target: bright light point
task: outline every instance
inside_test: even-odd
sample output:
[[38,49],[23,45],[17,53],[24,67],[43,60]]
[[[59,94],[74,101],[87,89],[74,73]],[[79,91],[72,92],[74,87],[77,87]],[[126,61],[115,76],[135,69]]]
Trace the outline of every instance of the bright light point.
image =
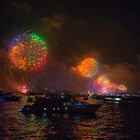
[[28,88],[24,85],[23,85],[19,87],[20,92],[26,94],[28,92]]
[[120,98],[115,98],[116,101],[120,101],[122,99]]

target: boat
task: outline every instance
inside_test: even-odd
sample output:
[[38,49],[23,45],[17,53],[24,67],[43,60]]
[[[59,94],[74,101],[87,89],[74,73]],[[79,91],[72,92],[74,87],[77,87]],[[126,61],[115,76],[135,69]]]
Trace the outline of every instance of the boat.
[[39,95],[40,96],[35,95],[33,98],[33,95],[29,96],[27,100],[27,104],[22,107],[19,111],[25,113],[94,113],[103,105],[99,104],[90,104],[86,102],[82,102],[74,99],[73,97],[69,95],[60,94],[55,94],[51,95],[47,95],[43,97]]
[[0,102],[9,101],[15,101],[16,102],[20,100],[21,98],[21,97],[17,95],[13,95],[13,93],[12,92],[8,92],[4,93],[1,91],[0,92]]
[[99,95],[93,96],[93,98],[101,100],[103,100],[107,103],[115,103],[116,105],[116,103],[120,105],[126,105],[131,106],[140,105],[140,95],[134,94],[109,94],[111,95],[107,94],[109,95]]

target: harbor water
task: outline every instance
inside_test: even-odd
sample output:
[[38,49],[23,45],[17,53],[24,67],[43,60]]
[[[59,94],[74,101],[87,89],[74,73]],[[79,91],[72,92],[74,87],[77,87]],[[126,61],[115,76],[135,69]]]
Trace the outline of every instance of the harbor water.
[[28,114],[25,115],[17,111],[23,106],[24,102],[1,102],[0,105],[0,140],[113,140],[125,140],[138,139],[140,136],[140,107],[121,107],[116,104],[104,104],[95,114],[91,115],[85,115],[87,114],[82,115],[70,114],[72,115],[66,114],[44,114],[40,115]]

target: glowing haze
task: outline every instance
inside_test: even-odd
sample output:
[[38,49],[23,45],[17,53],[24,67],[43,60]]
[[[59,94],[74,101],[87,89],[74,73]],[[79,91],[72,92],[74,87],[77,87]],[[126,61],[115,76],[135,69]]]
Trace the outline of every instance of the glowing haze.
[[110,81],[107,77],[108,76],[102,75],[100,75],[94,82],[94,83],[98,88],[98,93],[102,94],[109,93],[115,93],[122,92],[126,92],[127,90],[126,86],[121,84],[121,85],[116,84]]

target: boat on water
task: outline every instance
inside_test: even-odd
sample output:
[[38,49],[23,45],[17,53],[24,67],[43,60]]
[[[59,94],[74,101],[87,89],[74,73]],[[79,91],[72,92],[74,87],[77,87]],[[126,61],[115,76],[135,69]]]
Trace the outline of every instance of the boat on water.
[[18,101],[22,98],[21,97],[17,95],[13,95],[13,93],[12,92],[8,92],[4,93],[1,91],[0,92],[0,102],[11,101],[17,102]]
[[108,103],[116,103],[122,105],[140,105],[140,95],[130,94],[114,94],[116,95],[112,94],[111,95],[107,94],[109,95],[101,95],[97,96],[97,95],[92,98],[95,98],[101,100],[103,100]]
[[60,94],[55,94],[51,95],[46,95],[43,97],[36,95],[32,95],[28,97],[27,102],[29,104],[24,105],[19,111],[25,113],[88,113],[94,113],[103,105],[99,104],[90,104],[86,102],[83,102],[75,100],[72,96],[68,95]]

